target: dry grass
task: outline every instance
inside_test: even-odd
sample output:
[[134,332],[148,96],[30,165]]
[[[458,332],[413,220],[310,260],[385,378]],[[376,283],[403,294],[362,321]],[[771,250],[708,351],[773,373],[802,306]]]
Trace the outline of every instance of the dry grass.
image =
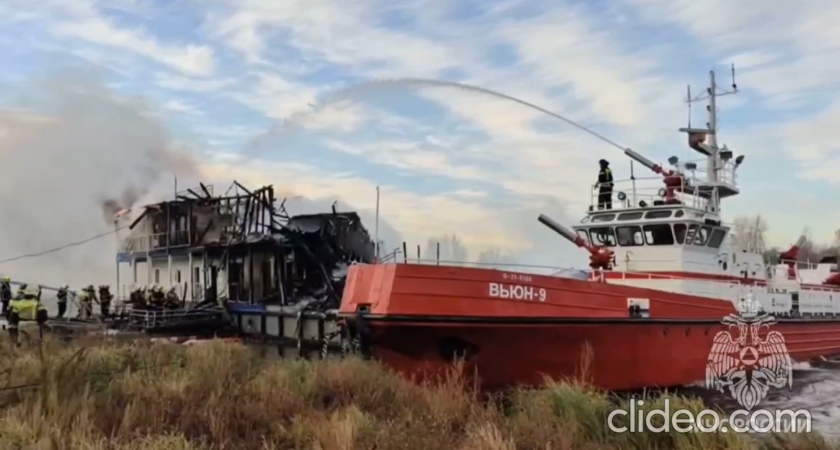
[[[575,383],[549,383],[544,389],[514,392],[502,401],[480,399],[461,380],[456,371],[436,385],[415,385],[374,364],[357,360],[307,362],[265,359],[246,347],[221,343],[192,347],[170,345],[89,343],[70,346],[50,341],[42,347],[14,348],[0,343],[0,449],[109,449],[132,450],[159,449],[306,449],[329,450],[372,449],[462,449],[466,450],[565,449],[776,449],[807,450],[836,448],[815,435],[781,436],[757,440],[734,434],[615,434],[607,430],[605,417],[614,404],[606,395]],[[697,402],[671,398],[690,409],[702,408]],[[28,388],[8,389],[22,384]]]

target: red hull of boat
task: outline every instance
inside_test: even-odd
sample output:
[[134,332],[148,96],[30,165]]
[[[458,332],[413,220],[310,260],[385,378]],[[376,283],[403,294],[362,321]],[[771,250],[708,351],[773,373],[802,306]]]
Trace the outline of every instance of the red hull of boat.
[[[725,328],[716,323],[607,323],[575,324],[571,323],[484,325],[461,323],[437,325],[426,322],[408,323],[380,322],[368,321],[373,331],[371,344],[374,356],[408,377],[440,376],[447,371],[453,350],[443,348],[448,339],[455,337],[476,347],[474,351],[466,351],[465,375],[477,374],[483,387],[492,390],[518,385],[540,385],[548,377],[555,379],[580,377],[604,389],[614,390],[682,386],[704,379],[707,361],[715,334]],[[778,324],[772,328],[784,334],[791,358],[801,361],[840,352],[840,323]]]
[[[362,309],[374,357],[400,372],[414,377],[437,376],[447,372],[454,354],[466,356],[466,374],[477,374],[484,389],[498,389],[518,385],[539,385],[548,377],[555,379],[582,376],[599,387],[615,390],[678,386],[704,379],[706,366],[715,334],[727,328],[719,321],[726,315],[735,312],[731,302],[619,285],[532,275],[519,275],[484,269],[399,264],[395,265],[361,265],[351,267],[340,312],[349,317],[357,317]],[[782,332],[791,358],[799,361],[840,353],[840,320],[825,318],[781,319],[771,329]],[[529,285],[547,291],[545,302],[494,298],[488,296],[488,283]],[[645,298],[650,300],[650,318],[629,317],[627,298]],[[512,276],[525,277],[522,281],[510,281]]]

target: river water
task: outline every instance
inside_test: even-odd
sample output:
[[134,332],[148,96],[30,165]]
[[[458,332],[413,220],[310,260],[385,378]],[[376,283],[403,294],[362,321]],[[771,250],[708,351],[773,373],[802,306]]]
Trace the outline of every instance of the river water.
[[[800,362],[794,366],[792,386],[788,389],[771,389],[766,398],[760,402],[756,409],[777,410],[798,410],[803,409],[811,413],[813,429],[834,438],[840,437],[840,381],[840,360],[828,360],[815,365]],[[703,388],[698,385],[679,390],[679,394],[701,397],[708,406],[731,412],[742,408],[732,397],[720,392]]]

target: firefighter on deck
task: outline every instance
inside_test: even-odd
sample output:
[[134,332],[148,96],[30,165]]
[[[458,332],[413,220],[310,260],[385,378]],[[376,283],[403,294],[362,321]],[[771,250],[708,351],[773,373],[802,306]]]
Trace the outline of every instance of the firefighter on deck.
[[10,277],[3,277],[2,281],[0,284],[0,302],[2,302],[2,310],[0,311],[0,315],[5,316],[7,314],[12,297],[12,292],[10,284]]
[[58,290],[57,295],[58,314],[57,317],[63,319],[67,311],[69,286],[63,286]]
[[97,301],[95,289],[93,285],[89,285],[81,290],[78,296],[79,304],[79,317],[82,319],[90,319],[93,315],[93,302]]
[[598,176],[598,181],[595,185],[599,188],[598,195],[598,210],[608,209],[612,209],[612,204],[613,178],[611,171],[609,168],[609,161],[602,159],[599,161],[600,169]]

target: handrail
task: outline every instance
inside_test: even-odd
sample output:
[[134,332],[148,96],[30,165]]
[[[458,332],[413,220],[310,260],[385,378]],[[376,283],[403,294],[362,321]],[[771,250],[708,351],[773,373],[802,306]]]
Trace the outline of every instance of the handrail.
[[498,267],[522,268],[543,269],[561,272],[568,271],[576,271],[583,270],[572,267],[565,267],[527,264],[513,263],[497,263],[487,262],[467,261],[441,260],[417,258],[407,258],[403,261],[393,261],[381,262],[381,264],[414,264],[437,265],[463,267],[486,267],[503,271]]
[[694,277],[659,274],[653,272],[631,271],[607,271],[597,270],[592,273],[594,274],[609,273],[618,273],[623,275],[620,279],[627,279],[624,275],[640,275],[647,276],[649,280],[688,281],[698,281],[709,282],[719,284],[742,284],[740,280],[718,280]]
[[186,246],[190,244],[189,239],[190,235],[188,230],[171,230],[169,233],[165,232],[132,236],[125,238],[121,247],[123,252],[141,252],[156,249],[166,248],[168,243],[170,247]]
[[[626,196],[626,200],[612,199],[612,211],[618,210],[635,209],[640,201],[645,201],[651,207],[655,201],[663,200],[662,191],[667,191],[661,177],[639,177],[634,179],[630,178],[613,181],[612,195],[616,197],[619,192],[623,192]],[[689,190],[698,186],[688,177],[682,180],[680,187],[674,193],[676,198],[681,202],[678,206],[703,210],[707,209],[709,201],[702,197],[682,191]],[[591,185],[590,194],[590,211],[596,211],[599,204],[599,188],[597,183]],[[638,186],[638,182],[654,181],[658,182],[654,185]],[[610,210],[599,210],[604,213]],[[623,202],[630,202],[625,206]]]

